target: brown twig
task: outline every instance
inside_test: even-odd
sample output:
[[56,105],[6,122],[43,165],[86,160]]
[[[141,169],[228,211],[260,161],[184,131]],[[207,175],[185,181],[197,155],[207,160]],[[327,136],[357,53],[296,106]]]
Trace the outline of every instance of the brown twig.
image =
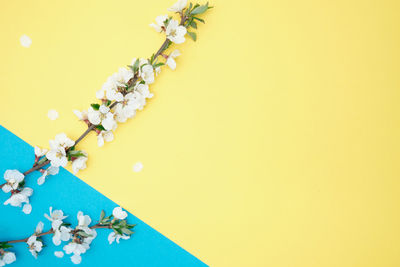
[[[15,240],[7,241],[2,241],[7,243],[9,244],[18,243],[28,242],[26,241],[30,238],[28,236],[27,238]],[[111,227],[111,225],[105,225],[97,224],[92,226],[89,228],[94,229],[106,228],[110,229]],[[49,231],[38,234],[35,236],[39,237],[50,234],[53,234],[54,232],[53,230],[49,230]]]

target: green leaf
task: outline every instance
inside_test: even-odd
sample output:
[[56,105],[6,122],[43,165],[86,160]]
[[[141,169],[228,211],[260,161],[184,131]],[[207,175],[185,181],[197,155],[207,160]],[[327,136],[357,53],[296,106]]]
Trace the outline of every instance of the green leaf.
[[192,32],[187,32],[187,33],[195,42],[197,40],[197,36],[196,33]]
[[105,224],[104,225],[109,223],[110,221],[110,219],[112,215],[109,216],[104,218],[100,221],[101,224]]
[[149,61],[150,61],[150,65],[151,64],[153,63],[155,54],[153,53]]
[[193,16],[192,18],[199,21],[203,23],[205,23],[205,21],[203,19],[196,17]]
[[186,9],[185,13],[186,17],[189,13],[193,5],[194,4],[190,3],[188,8]]
[[190,22],[190,26],[195,29],[197,29],[197,23],[195,21],[191,20]]
[[104,209],[103,211],[102,209],[100,216],[100,221],[102,221],[104,219],[105,215]]
[[0,249],[5,249],[13,247],[13,246],[9,244],[6,242],[0,242]]
[[84,151],[76,150],[71,150],[73,151],[68,151],[68,156],[72,158],[73,157],[77,158],[83,156],[87,156],[82,152]]
[[25,180],[21,181],[18,185],[18,188],[23,188],[25,185]]
[[153,66],[154,69],[162,66],[166,64],[164,63],[160,62],[156,64]]
[[166,29],[166,27],[167,27],[169,23],[172,18],[173,17],[170,17],[163,22]]
[[127,224],[127,228],[129,228],[130,229],[135,227],[137,225],[135,224]]
[[107,100],[106,105],[109,106],[110,105],[112,101],[111,100]]
[[123,233],[121,229],[117,229],[113,228],[113,229],[117,234],[122,235],[123,235]]
[[167,44],[167,45],[164,50],[168,49],[171,45],[172,43],[170,40]]
[[124,234],[130,235],[134,234],[132,233],[134,232],[126,228],[122,228],[124,229],[121,229]]
[[101,131],[104,131],[106,129],[101,125],[97,125],[95,128]]
[[136,73],[138,71],[139,67],[139,59],[136,59],[135,64],[134,62],[133,68],[132,68],[134,73]]
[[208,3],[205,5],[199,6],[193,9],[194,10],[190,13],[193,15],[201,14],[205,12],[208,8]]
[[91,107],[95,110],[99,110],[100,104],[91,104]]

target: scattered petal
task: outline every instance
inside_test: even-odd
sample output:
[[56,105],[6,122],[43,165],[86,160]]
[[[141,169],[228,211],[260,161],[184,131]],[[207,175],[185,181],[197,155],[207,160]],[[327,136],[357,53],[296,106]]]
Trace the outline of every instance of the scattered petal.
[[71,261],[75,264],[79,264],[81,263],[81,259],[82,260],[80,255],[74,254],[75,255],[71,256]]
[[136,172],[140,172],[143,168],[143,164],[140,162],[138,162],[134,164],[133,167],[133,171]]
[[51,109],[49,110],[47,115],[50,120],[55,120],[57,119],[59,115],[57,111],[53,109]]
[[32,40],[28,36],[24,34],[24,36],[23,34],[20,38],[20,42],[23,47],[29,48],[32,43]]
[[56,257],[60,258],[64,257],[64,253],[61,251],[55,251],[54,254]]
[[24,205],[23,208],[23,212],[26,214],[30,214],[32,210],[32,208],[31,204],[28,203]]
[[46,178],[46,174],[44,174],[38,178],[37,183],[39,185],[45,184],[44,183]]

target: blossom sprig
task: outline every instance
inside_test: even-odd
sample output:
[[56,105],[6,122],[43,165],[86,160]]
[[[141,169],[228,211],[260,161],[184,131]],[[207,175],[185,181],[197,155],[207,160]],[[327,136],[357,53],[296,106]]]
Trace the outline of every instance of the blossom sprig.
[[54,256],[62,257],[66,254],[71,255],[71,261],[76,264],[81,263],[82,259],[81,255],[86,252],[97,235],[96,229],[108,229],[112,230],[108,236],[108,241],[110,245],[115,241],[119,243],[121,239],[128,240],[134,232],[131,230],[136,226],[133,224],[129,224],[126,219],[128,214],[120,207],[114,208],[112,214],[106,217],[105,211],[102,211],[98,222],[90,226],[92,219],[88,216],[79,211],[77,215],[77,225],[72,229],[71,224],[63,221],[69,216],[65,216],[62,210],[54,210],[50,206],[50,213],[44,215],[51,223],[51,229],[43,233],[44,223],[40,221],[35,229],[34,233],[28,237],[23,239],[0,242],[0,267],[11,263],[16,260],[16,254],[10,250],[15,243],[26,243],[28,250],[36,259],[45,246],[42,236],[49,235],[53,235],[52,241],[55,246],[59,246],[63,242],[67,242],[63,247],[63,251],[56,251]]
[[[111,75],[96,93],[97,102],[90,105],[86,111],[72,110],[78,119],[86,124],[88,128],[81,136],[74,141],[64,133],[57,134],[55,139],[49,141],[50,150],[35,147],[35,158],[32,168],[23,173],[16,170],[7,170],[4,176],[6,183],[0,185],[4,192],[11,193],[10,199],[3,204],[22,207],[25,213],[30,213],[32,207],[29,203],[29,198],[33,192],[32,188],[25,187],[25,177],[36,170],[42,174],[36,182],[40,185],[44,184],[47,178],[58,173],[60,167],[64,167],[71,161],[74,174],[81,170],[85,169],[88,158],[88,154],[84,151],[77,149],[77,144],[91,132],[96,132],[98,146],[104,146],[105,142],[111,142],[114,138],[114,132],[120,123],[124,123],[130,118],[134,117],[137,112],[143,109],[147,102],[154,95],[150,91],[150,85],[154,83],[162,68],[166,65],[173,70],[176,68],[176,58],[182,54],[177,48],[171,52],[166,52],[172,44],[180,44],[186,41],[186,34],[195,41],[197,40],[196,30],[198,22],[205,23],[199,16],[211,8],[207,3],[203,5],[190,3],[187,6],[187,0],[180,0],[167,10],[175,13],[171,16],[163,15],[156,17],[156,23],[150,24],[156,31],[165,35],[165,40],[159,49],[148,58],[134,58],[128,66],[119,68],[117,72]],[[177,21],[174,16],[180,18]]]

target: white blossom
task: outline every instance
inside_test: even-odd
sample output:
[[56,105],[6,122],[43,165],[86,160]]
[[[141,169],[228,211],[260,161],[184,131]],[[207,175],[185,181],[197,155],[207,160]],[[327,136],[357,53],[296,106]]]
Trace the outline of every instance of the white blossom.
[[125,211],[120,207],[117,207],[113,209],[113,215],[116,219],[123,220],[128,216],[127,212]]
[[16,261],[16,257],[14,253],[12,252],[5,251],[3,255],[1,256],[0,257],[0,266],[3,266],[7,264],[10,264]]
[[56,135],[54,140],[50,140],[49,142],[51,149],[62,147],[66,149],[70,147],[74,146],[75,142],[69,138],[67,136],[65,133],[61,133]]
[[42,174],[38,179],[37,181],[38,185],[42,185],[45,181],[48,175],[54,175],[58,174],[59,170],[59,167],[51,166],[44,170]]
[[29,48],[32,43],[32,42],[31,38],[24,34],[24,36],[23,34],[20,38],[20,42],[23,47]]
[[142,79],[148,84],[149,84],[153,83],[155,79],[154,74],[154,70],[152,65],[148,64],[146,64],[140,68],[140,72],[139,73]]
[[116,120],[121,123],[124,122],[129,118],[133,117],[135,114],[136,104],[134,96],[134,93],[129,93],[124,96],[123,102],[122,100],[120,103],[116,104],[115,109],[114,111],[116,116]]
[[35,234],[31,236],[30,236],[27,241],[26,243],[28,244],[29,250],[34,257],[37,258],[38,252],[42,251],[43,245],[42,241],[38,240],[36,235]]
[[91,220],[90,216],[82,214],[84,213],[80,211],[79,211],[77,215],[78,223],[78,227],[88,227],[91,222]]
[[71,232],[71,228],[62,225],[63,222],[59,220],[56,221],[52,223],[52,226],[55,227],[54,232],[54,234],[52,238],[53,244],[57,246],[61,244],[61,241],[67,241],[72,237]]
[[70,243],[64,246],[63,248],[66,254],[73,254],[71,257],[71,261],[75,264],[80,264],[81,262],[81,257],[80,255],[84,253],[89,249],[89,245],[88,244],[84,242],[81,244],[74,242],[70,242]]
[[123,67],[121,68],[119,68],[118,72],[113,74],[112,76],[115,82],[118,86],[126,86],[127,83],[133,78],[134,74],[132,70],[133,69]]
[[46,155],[47,159],[50,160],[52,166],[57,167],[64,167],[67,165],[68,161],[68,160],[65,148],[61,147],[52,148]]
[[54,210],[54,212],[52,207],[50,207],[49,210],[49,216],[48,214],[44,214],[44,217],[51,221],[52,223],[52,229],[54,230],[58,229],[61,224],[62,224],[62,220],[63,220],[69,216],[64,216],[64,214],[62,210]]
[[35,156],[39,158],[43,156],[47,153],[48,150],[47,149],[43,149],[39,147],[35,146],[34,149]]
[[98,134],[97,138],[97,142],[99,147],[101,147],[103,146],[105,141],[110,142],[114,139],[114,136],[112,131],[102,131]]
[[126,240],[130,238],[131,237],[124,234],[122,235],[114,233],[116,232],[112,232],[108,235],[108,240],[110,245],[111,244],[115,241],[117,242],[115,243],[119,243],[120,239],[122,239]]
[[62,210],[54,210],[54,212],[52,207],[50,207],[49,210],[49,216],[48,214],[44,214],[45,219],[46,218],[52,222],[52,228],[54,232],[53,238],[52,239],[53,243],[57,246],[61,244],[61,241],[67,241],[71,238],[71,234],[70,233],[71,229],[70,228],[63,225],[63,220],[69,216],[64,216],[64,214]]
[[14,193],[11,196],[11,197],[4,202],[4,205],[8,205],[9,204],[12,206],[17,207],[21,207],[24,202],[23,211],[25,214],[29,214],[31,212],[32,208],[30,204],[29,203],[29,198],[33,193],[33,189],[32,189],[28,187],[24,187],[20,192]]
[[120,87],[125,87],[126,85],[129,81],[134,75],[131,69],[123,68],[119,68],[118,72],[115,73],[109,77],[100,90],[96,92],[96,97],[99,99],[106,99],[112,101],[122,101],[123,97],[123,95],[120,91]]
[[131,69],[123,68],[119,68],[118,72],[117,72],[110,76],[107,80],[103,85],[101,90],[100,90],[96,93],[96,97],[99,99],[106,99],[112,101],[122,101],[123,97],[123,95],[120,91],[120,87],[125,87],[126,85],[133,76],[134,75]]
[[168,19],[168,16],[166,15],[159,15],[161,16],[157,16],[155,20],[157,22],[155,23],[151,23],[150,26],[154,28],[157,32],[161,32],[166,29],[165,28],[164,22]]
[[97,98],[102,100],[119,101],[121,100],[123,96],[121,92],[119,92],[118,86],[115,80],[115,79],[114,75],[110,76],[102,86],[100,90],[96,92],[96,96]]
[[174,59],[178,56],[180,55],[180,51],[176,49],[172,52],[171,53],[168,57],[166,61],[166,64],[173,70],[177,69],[176,68],[176,63]]
[[88,119],[92,124],[97,125],[101,124],[106,130],[113,130],[117,127],[117,123],[114,119],[114,115],[110,110],[110,108],[105,105],[100,105],[99,110],[96,110],[92,108],[94,107],[89,107],[88,114]]
[[[89,228],[89,224],[91,223],[91,219],[88,215],[84,215],[81,211],[79,211],[77,216],[78,220],[78,225],[75,230],[80,230],[85,232],[88,236],[86,237],[81,236],[82,238],[79,243],[75,242],[75,240],[74,240],[63,247],[64,251],[68,254],[73,254],[71,257],[71,261],[75,264],[79,264],[81,261],[81,257],[80,255],[86,252],[90,247],[91,246],[89,246],[92,241],[97,235],[96,231],[93,229]],[[79,236],[79,231],[78,234]]]
[[20,172],[17,170],[6,170],[4,174],[4,178],[7,182],[2,188],[2,190],[6,193],[7,193],[18,188],[20,183],[24,180],[24,175]]
[[72,169],[74,174],[75,174],[80,170],[82,170],[86,168],[87,155],[84,151],[83,153],[86,155],[82,156],[78,157],[78,158],[73,160],[72,165]]
[[51,150],[46,153],[46,156],[48,160],[50,160],[52,166],[57,167],[61,166],[64,167],[67,165],[68,161],[66,150],[67,149],[73,146],[74,146],[75,142],[69,138],[67,137],[65,133],[61,133],[56,135],[55,139],[49,141],[51,149]]
[[171,19],[166,29],[166,34],[168,39],[174,43],[179,44],[183,43],[185,41],[185,37],[184,37],[187,32],[187,29],[183,26],[178,24],[180,23],[177,20]]
[[47,114],[48,118],[51,120],[56,120],[59,116],[58,112],[56,111],[58,110],[50,109]]
[[146,84],[140,83],[135,87],[135,91],[139,92],[144,98],[152,98],[154,96],[149,90],[149,86]]
[[187,0],[178,0],[172,7],[168,8],[168,11],[175,12],[180,12],[185,8],[187,4]]
[[[136,110],[142,110],[146,102],[146,98],[150,98],[154,96],[149,90],[149,85],[142,83],[137,83],[133,92],[128,93],[121,102],[116,105],[114,110],[116,119],[119,122],[125,122],[129,118],[133,117],[136,113]],[[149,66],[148,64],[144,67]]]
[[146,104],[146,100],[144,96],[140,93],[137,91],[135,91],[132,96],[134,105],[136,110],[141,110],[143,109],[145,104]]

